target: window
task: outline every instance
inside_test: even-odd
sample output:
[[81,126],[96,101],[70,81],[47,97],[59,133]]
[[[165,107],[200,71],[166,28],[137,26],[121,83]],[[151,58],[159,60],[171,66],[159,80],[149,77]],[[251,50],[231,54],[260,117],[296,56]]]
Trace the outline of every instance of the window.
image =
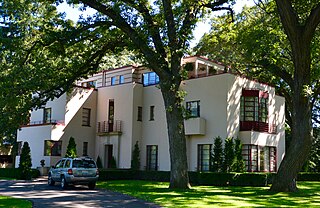
[[89,81],[87,82],[83,82],[82,85],[84,87],[92,88],[96,88],[96,81]]
[[44,152],[45,156],[61,156],[61,151],[62,141],[55,141],[49,140],[45,140],[45,144],[44,142],[45,148],[44,146],[45,150]]
[[43,121],[46,125],[46,123],[51,123],[51,108],[44,108]]
[[257,90],[243,90],[242,93],[241,101],[240,106],[240,130],[246,131],[249,130],[253,130],[263,132],[269,132],[268,115],[268,93]]
[[62,168],[64,165],[65,159],[61,159],[63,160],[58,161],[55,166],[55,168]]
[[143,76],[143,85],[145,86],[154,85],[159,83],[159,76],[154,72],[147,72],[149,73],[144,73]]
[[123,84],[124,82],[124,77],[125,76],[121,75],[119,77],[119,84]]
[[116,85],[116,81],[117,81],[116,77],[111,77],[111,83],[112,87],[114,85]]
[[212,144],[199,144],[198,147],[198,171],[208,171],[210,170],[211,156],[210,157],[211,153]]
[[187,110],[190,114],[190,117],[200,117],[200,101],[191,101],[186,103]]
[[242,155],[245,162],[246,168],[248,172],[253,172],[258,171],[258,146],[256,145],[249,145],[245,144],[247,145],[243,145],[242,151]]
[[83,156],[88,156],[88,142],[83,142]]
[[157,170],[158,168],[158,146],[156,145],[147,145],[147,155],[146,170]]
[[82,126],[90,126],[90,119],[91,109],[85,108],[83,108],[82,113]]
[[140,106],[138,106],[138,112],[137,117],[137,121],[142,121],[142,107]]
[[21,155],[22,145],[22,141],[18,141],[20,142],[17,142],[17,155],[20,156]]
[[155,106],[150,106],[150,120],[149,118],[150,121],[154,120],[154,110]]
[[260,148],[260,171],[267,172],[276,172],[276,147],[272,147],[266,146]]

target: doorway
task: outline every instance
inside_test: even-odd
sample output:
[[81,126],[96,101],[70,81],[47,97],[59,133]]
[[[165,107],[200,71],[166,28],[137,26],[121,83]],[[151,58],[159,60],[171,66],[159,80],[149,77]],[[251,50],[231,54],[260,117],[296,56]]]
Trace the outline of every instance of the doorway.
[[107,168],[111,168],[111,163],[113,155],[113,145],[105,145],[105,150],[104,163],[105,161],[104,167]]

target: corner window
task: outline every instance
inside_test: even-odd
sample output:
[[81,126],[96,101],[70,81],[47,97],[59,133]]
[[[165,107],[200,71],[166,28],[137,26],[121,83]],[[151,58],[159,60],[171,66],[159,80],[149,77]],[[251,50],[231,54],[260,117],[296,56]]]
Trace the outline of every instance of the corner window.
[[112,87],[114,85],[116,85],[116,81],[117,81],[116,77],[111,77],[111,83]]
[[140,106],[138,106],[137,120],[138,121],[142,121],[142,107]]
[[154,120],[154,112],[155,106],[150,106],[150,120],[149,118],[150,121]]
[[205,172],[210,170],[211,156],[210,157],[211,153],[212,144],[199,144],[198,147],[198,171]]
[[146,165],[146,170],[158,170],[158,146],[156,145],[147,145],[147,155],[146,160],[147,158]]
[[276,147],[264,146],[266,147],[262,147],[259,149],[260,153],[260,171],[265,172],[276,172]]
[[47,156],[61,156],[61,153],[62,141],[55,141],[49,140],[45,140],[44,143],[44,155]]
[[124,82],[124,77],[125,76],[121,75],[119,77],[119,84],[123,84]]
[[82,111],[82,126],[90,126],[90,119],[91,109],[87,108],[83,108]]
[[51,108],[44,108],[43,121],[43,123],[47,124],[45,123],[51,123],[51,112],[52,112]]
[[188,112],[190,117],[200,117],[200,101],[191,101],[186,103],[187,110]]
[[245,144],[247,145],[243,145],[242,150],[242,156],[244,160],[246,166],[246,170],[249,172],[254,172],[258,171],[258,146],[256,145],[251,145]]
[[159,76],[154,72],[147,72],[149,73],[144,73],[143,76],[143,85],[145,86],[154,85],[159,83]]

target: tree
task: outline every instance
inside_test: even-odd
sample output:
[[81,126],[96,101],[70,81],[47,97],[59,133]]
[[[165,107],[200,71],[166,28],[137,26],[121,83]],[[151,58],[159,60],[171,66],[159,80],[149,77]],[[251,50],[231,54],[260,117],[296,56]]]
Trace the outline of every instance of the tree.
[[[317,1],[313,1],[307,6],[311,6],[309,15],[305,16],[300,16],[302,10],[306,11],[306,5],[304,5],[286,0],[276,0],[278,10],[283,27],[289,41],[292,53],[292,61],[294,65],[294,69],[293,76],[290,83],[292,90],[292,140],[289,148],[280,166],[277,174],[271,188],[272,191],[297,191],[296,178],[298,173],[309,155],[312,143],[312,128],[311,124],[312,118],[311,114],[314,101],[311,100],[309,95],[308,90],[312,90],[310,85],[312,80],[311,77],[311,51],[312,41],[316,30],[320,22],[320,3]],[[318,82],[314,93],[319,95],[320,91],[319,84]]]
[[77,150],[75,140],[73,137],[70,137],[69,142],[67,148],[66,154],[65,157],[69,157],[73,158],[77,157]]
[[98,156],[97,159],[96,163],[98,168],[100,169],[103,168],[102,163],[100,156]]
[[242,156],[242,144],[240,139],[238,138],[236,139],[235,140],[234,149],[234,153],[235,153],[233,162],[231,166],[231,170],[234,172],[244,172],[245,170],[245,163]]
[[214,139],[214,145],[212,155],[212,171],[217,172],[222,172],[223,164],[223,149],[221,136],[220,138],[219,136]]
[[21,179],[30,180],[32,176],[31,171],[32,164],[31,159],[31,153],[30,148],[28,142],[24,142],[21,152],[19,164],[19,168],[21,171]]
[[231,167],[234,160],[235,155],[234,152],[234,143],[233,138],[226,138],[224,148],[224,154],[223,167],[223,171],[226,172],[230,172],[232,170]]
[[277,176],[271,188],[274,191],[297,191],[295,179],[309,153],[312,142],[311,125],[312,121],[317,119],[313,116],[312,118],[312,109],[318,106],[319,94],[319,60],[318,56],[319,46],[319,33],[318,26],[320,19],[319,15],[320,5],[318,1],[278,1],[266,1],[260,4],[258,9],[251,10],[244,15],[239,17],[239,23],[237,26],[241,25],[236,39],[238,44],[234,46],[243,54],[238,56],[243,62],[245,67],[243,71],[254,77],[275,85],[278,93],[286,98],[286,120],[292,131],[292,137],[286,154],[279,168]]
[[137,140],[134,146],[134,149],[132,154],[131,167],[132,170],[139,170],[140,168],[140,153],[139,144]]

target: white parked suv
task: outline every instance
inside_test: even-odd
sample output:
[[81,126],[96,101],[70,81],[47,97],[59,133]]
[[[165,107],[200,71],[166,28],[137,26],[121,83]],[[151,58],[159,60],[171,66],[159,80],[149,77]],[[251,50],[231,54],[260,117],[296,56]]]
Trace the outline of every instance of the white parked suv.
[[82,157],[80,158],[63,158],[57,162],[55,166],[50,169],[48,175],[48,184],[52,186],[57,182],[60,182],[62,190],[64,189],[70,184],[87,184],[90,189],[94,189],[97,181],[99,177],[99,174],[97,166],[94,160],[90,158],[86,157]]

